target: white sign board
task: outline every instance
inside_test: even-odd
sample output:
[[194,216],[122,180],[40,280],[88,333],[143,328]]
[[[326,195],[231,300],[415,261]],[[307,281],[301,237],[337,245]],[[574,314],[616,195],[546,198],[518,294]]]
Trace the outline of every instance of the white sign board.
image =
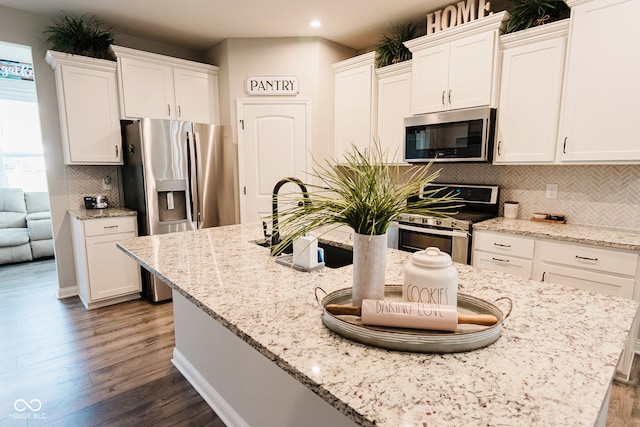
[[299,91],[299,84],[297,76],[287,75],[280,75],[276,76],[251,76],[246,79],[246,90],[249,95],[296,95]]
[[483,18],[485,16],[492,14],[490,1],[482,0],[464,0],[450,5],[443,9],[427,14],[426,33],[428,35],[472,21]]

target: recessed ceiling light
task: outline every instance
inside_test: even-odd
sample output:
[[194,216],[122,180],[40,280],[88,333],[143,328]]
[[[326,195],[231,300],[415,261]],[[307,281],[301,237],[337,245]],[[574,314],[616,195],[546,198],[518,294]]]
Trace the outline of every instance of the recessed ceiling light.
[[310,21],[309,25],[312,27],[316,28],[321,26],[321,24],[320,20],[314,19]]

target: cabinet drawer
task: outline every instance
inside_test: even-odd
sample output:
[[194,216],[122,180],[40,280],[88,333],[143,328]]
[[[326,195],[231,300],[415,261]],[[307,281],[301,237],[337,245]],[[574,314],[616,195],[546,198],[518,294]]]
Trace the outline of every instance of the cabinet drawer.
[[542,281],[564,285],[595,292],[602,294],[631,299],[633,298],[635,282],[635,278],[628,278],[567,267],[545,263],[540,265],[542,273],[540,278]]
[[129,217],[108,218],[92,219],[83,221],[84,224],[85,237],[128,232],[134,232],[136,228],[136,222],[135,224],[136,217],[131,216]]
[[474,249],[493,253],[532,259],[534,252],[534,240],[503,233],[479,232],[474,232],[473,237]]
[[475,251],[473,257],[473,266],[488,270],[508,273],[523,277],[530,279],[532,276],[532,261],[525,259],[490,253]]
[[539,243],[539,255],[541,261],[546,263],[559,264],[579,268],[631,276],[635,276],[638,262],[638,255],[633,253],[572,244],[566,244],[543,241]]

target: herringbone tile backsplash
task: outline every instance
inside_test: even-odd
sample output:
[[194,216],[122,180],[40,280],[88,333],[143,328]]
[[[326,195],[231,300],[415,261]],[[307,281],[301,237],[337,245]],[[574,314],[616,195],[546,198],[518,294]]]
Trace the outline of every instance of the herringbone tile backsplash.
[[[119,207],[119,197],[120,199],[118,177],[118,166],[66,166],[67,191],[68,209],[79,209],[84,208],[84,196],[92,196],[103,195],[107,196],[109,207]],[[111,177],[111,190],[103,191],[103,178],[107,176]]]
[[[569,223],[586,224],[633,229],[640,229],[640,165],[512,166],[481,164],[435,164],[433,170],[441,168],[439,182],[490,184],[497,184],[501,186],[500,205],[501,216],[504,200],[518,201],[520,205],[519,218],[530,218],[534,211],[564,214]],[[118,166],[66,166],[69,209],[77,209],[83,207],[83,196],[88,195],[107,195],[110,205],[119,206]],[[559,185],[558,197],[555,201],[545,197],[547,183],[555,183]],[[112,191],[102,191],[102,179],[107,175],[112,178]]]
[[[438,182],[497,184],[501,186],[500,203],[500,216],[502,213],[504,200],[516,201],[520,203],[519,218],[531,218],[534,211],[564,214],[569,223],[596,225],[640,230],[640,165],[588,165],[511,166],[480,164],[452,164],[442,166]],[[546,185],[550,183],[558,184],[558,198],[554,200],[545,198]],[[434,165],[433,170],[441,167]]]

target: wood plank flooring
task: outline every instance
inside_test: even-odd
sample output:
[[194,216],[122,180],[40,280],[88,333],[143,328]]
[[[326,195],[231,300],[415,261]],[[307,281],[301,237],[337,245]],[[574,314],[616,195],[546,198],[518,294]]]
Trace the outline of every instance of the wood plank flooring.
[[[46,260],[0,267],[0,427],[11,426],[205,426],[220,427],[224,424],[171,363],[174,340],[172,303],[154,304],[144,301],[133,301],[99,309],[87,311],[77,297],[61,300],[56,300],[57,280],[54,260]],[[36,409],[41,404],[40,411],[31,411],[24,402]]]
[[[77,297],[61,300],[56,300],[57,278],[53,259],[0,267],[0,427],[45,426],[77,427],[90,426],[204,426],[221,427],[223,423],[170,362],[174,344],[172,303],[152,304],[145,301],[133,301],[99,309],[87,311]],[[635,359],[630,384],[614,383],[607,422],[607,427],[630,426],[640,427],[640,359]],[[37,408],[37,400],[42,404],[39,412],[30,411],[19,398]],[[20,413],[15,407],[26,410]]]

